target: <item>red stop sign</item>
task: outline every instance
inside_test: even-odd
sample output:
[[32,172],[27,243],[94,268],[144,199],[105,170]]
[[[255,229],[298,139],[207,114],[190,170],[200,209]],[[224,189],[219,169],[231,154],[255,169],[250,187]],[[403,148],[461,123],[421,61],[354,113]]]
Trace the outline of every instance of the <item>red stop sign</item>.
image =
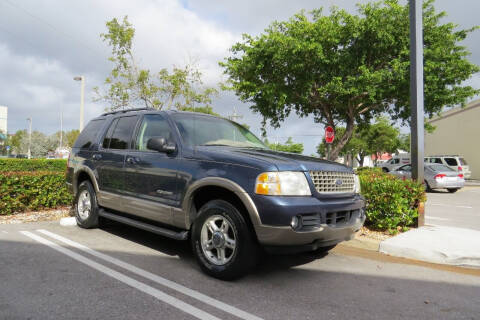
[[335,135],[335,133],[333,127],[329,126],[328,125],[325,129],[325,142],[329,144],[333,142]]

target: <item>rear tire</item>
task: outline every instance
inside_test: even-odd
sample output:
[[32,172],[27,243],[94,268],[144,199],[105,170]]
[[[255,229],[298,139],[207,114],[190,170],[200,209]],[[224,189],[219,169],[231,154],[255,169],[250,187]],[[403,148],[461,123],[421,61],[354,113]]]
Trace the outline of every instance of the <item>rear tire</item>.
[[258,256],[258,246],[254,238],[253,230],[250,230],[249,225],[238,209],[228,202],[221,200],[212,200],[201,207],[197,218],[193,224],[191,238],[193,251],[197,261],[204,272],[213,277],[223,280],[232,280],[241,277],[250,271],[256,264]]
[[388,168],[383,167],[382,170],[383,172],[388,173],[389,172]]
[[448,190],[447,188],[448,192],[453,193],[457,192],[459,189],[460,188],[448,188]]
[[426,192],[432,192],[432,190],[427,181],[425,179],[424,184],[425,182],[425,188]]
[[75,215],[76,221],[78,226],[88,229],[93,228],[97,228],[99,225],[99,217],[98,212],[99,210],[97,202],[96,195],[95,191],[90,181],[84,181],[79,185],[75,200]]

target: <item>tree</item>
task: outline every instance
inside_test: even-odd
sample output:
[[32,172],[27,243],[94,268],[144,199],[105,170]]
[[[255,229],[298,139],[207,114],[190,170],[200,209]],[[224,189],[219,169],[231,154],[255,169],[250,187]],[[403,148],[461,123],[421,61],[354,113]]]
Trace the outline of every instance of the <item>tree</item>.
[[[365,136],[365,129],[355,128],[352,137],[345,145],[339,153],[340,156],[344,156],[349,155],[355,156],[360,165],[363,166],[364,159],[368,154],[368,145]],[[332,144],[332,149],[336,147],[341,139],[345,135],[346,129],[345,127],[336,127],[335,138]],[[317,153],[322,157],[326,157],[327,152],[327,145],[323,139],[322,141],[317,147]]]
[[[54,138],[53,139],[54,135],[47,137],[44,133],[37,131],[33,131],[31,137],[31,143],[30,147],[31,151],[31,154],[33,158],[45,157],[49,151],[54,151],[58,145],[58,139]],[[21,138],[18,149],[17,150],[17,154],[27,154],[28,150],[29,142],[29,134],[23,134]]]
[[[255,37],[244,35],[243,40],[231,47],[232,55],[220,63],[229,77],[230,85],[242,101],[252,103],[251,110],[262,114],[264,126],[268,120],[273,127],[278,127],[290,113],[294,112],[303,117],[313,115],[315,122],[334,127],[345,127],[345,133],[332,150],[331,159],[335,159],[352,137],[356,125],[368,124],[375,117],[386,112],[393,118],[408,123],[410,119],[409,88],[409,4],[401,5],[398,0],[385,0],[358,6],[358,14],[352,14],[336,8],[331,9],[330,15],[323,15],[321,9],[312,11],[310,19],[302,12],[283,22],[275,22],[262,34]],[[443,23],[446,12],[435,12],[432,0],[426,0],[423,4],[425,113],[430,116],[440,112],[443,107],[464,104],[466,100],[480,92],[470,86],[463,85],[464,81],[479,71],[478,67],[467,60],[468,50],[460,44],[475,28],[463,30],[453,23]]]
[[21,154],[20,148],[22,139],[26,136],[28,137],[28,134],[26,130],[17,130],[9,139],[9,144],[11,147],[11,152],[18,154]]
[[201,78],[202,74],[192,63],[182,67],[173,67],[171,71],[165,68],[157,72],[153,72],[139,67],[133,54],[133,41],[135,30],[126,15],[120,23],[116,18],[106,23],[108,33],[101,33],[101,39],[112,48],[112,55],[109,59],[115,66],[105,81],[106,91],[102,92],[98,87],[94,89],[96,96],[95,101],[103,101],[109,104],[111,110],[130,108],[140,106],[158,109],[167,109],[176,108],[180,110],[187,108],[197,110],[197,105],[201,108],[209,108],[213,98],[217,93],[217,89],[210,87],[204,87]]
[[302,143],[294,143],[291,137],[289,137],[286,142],[285,144],[275,143],[270,143],[266,138],[264,142],[270,149],[272,149],[273,150],[300,154],[304,151],[304,147]]
[[[390,125],[387,118],[383,117],[378,117],[375,123],[370,125],[365,125],[355,128],[352,137],[340,152],[342,156],[350,155],[354,156],[359,163],[360,166],[363,166],[365,157],[369,155],[375,155],[377,156],[385,152],[394,153],[399,149],[404,147],[404,137],[400,134],[398,129]],[[342,127],[337,128],[336,137],[333,143],[334,146],[342,137],[345,133],[346,129]],[[318,155],[325,156],[326,145],[324,141],[317,146]]]
[[66,146],[72,148],[80,132],[78,129],[74,129],[65,133],[64,139]]

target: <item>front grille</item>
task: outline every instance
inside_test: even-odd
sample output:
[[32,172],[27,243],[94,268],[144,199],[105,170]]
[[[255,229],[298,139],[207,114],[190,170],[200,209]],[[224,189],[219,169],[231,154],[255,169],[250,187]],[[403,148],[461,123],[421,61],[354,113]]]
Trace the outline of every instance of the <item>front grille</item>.
[[318,193],[354,193],[354,174],[346,172],[326,171],[310,171],[309,173]]

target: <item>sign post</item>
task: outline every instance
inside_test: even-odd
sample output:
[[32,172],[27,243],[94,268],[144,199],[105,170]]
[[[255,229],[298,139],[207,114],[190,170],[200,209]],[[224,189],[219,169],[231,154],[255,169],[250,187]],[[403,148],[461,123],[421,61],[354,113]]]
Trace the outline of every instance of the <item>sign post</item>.
[[325,141],[327,144],[327,160],[330,160],[331,150],[331,144],[333,143],[335,135],[335,132],[333,128],[334,127],[328,126],[325,129]]

